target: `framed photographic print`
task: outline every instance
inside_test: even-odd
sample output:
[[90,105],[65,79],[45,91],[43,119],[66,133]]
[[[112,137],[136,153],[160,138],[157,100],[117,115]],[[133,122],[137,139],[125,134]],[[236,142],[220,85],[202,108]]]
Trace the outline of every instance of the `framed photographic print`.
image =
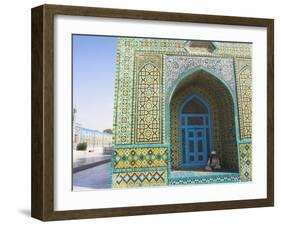
[[166,213],[270,206],[274,204],[274,21],[270,19],[235,17],[99,8],[51,5],[43,5],[32,9],[32,216],[42,220],[55,220]]

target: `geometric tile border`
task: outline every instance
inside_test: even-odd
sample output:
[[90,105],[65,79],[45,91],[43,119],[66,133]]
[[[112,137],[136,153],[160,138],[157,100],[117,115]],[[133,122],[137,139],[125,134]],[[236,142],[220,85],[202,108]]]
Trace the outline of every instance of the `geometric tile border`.
[[113,185],[112,183],[113,188],[123,188],[133,187],[154,186],[162,186],[167,185],[168,180],[167,177],[167,170],[149,170],[147,171],[123,172],[115,173],[113,175]]
[[238,173],[236,174],[231,174],[231,176],[222,176],[216,175],[218,176],[201,177],[187,178],[169,179],[169,185],[180,185],[197,184],[201,184],[220,183],[227,183],[240,182],[240,177]]
[[238,102],[240,129],[240,138],[241,140],[246,139],[251,139],[252,133],[252,82],[251,63],[251,59],[237,59],[235,60],[236,70],[237,90],[238,94]]
[[162,88],[161,84],[162,76],[159,69],[151,63],[146,63],[138,72],[138,76],[137,80],[135,100],[136,104],[136,128],[135,133],[136,139],[136,143],[143,143],[141,144],[150,143],[161,143],[161,108]]
[[114,169],[138,168],[161,167],[167,167],[168,165],[168,152],[166,147],[157,147],[155,148],[135,148],[115,149],[113,155]]
[[239,145],[240,149],[240,171],[241,181],[251,181],[252,179],[252,144],[250,143],[244,143]]

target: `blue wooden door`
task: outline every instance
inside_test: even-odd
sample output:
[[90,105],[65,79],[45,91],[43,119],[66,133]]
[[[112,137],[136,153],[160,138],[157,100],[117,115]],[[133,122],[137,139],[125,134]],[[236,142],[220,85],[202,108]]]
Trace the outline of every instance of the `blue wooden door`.
[[211,142],[210,137],[211,137],[210,118],[210,112],[208,108],[199,111],[197,105],[197,111],[192,111],[189,109],[181,112],[180,119],[180,137],[182,158],[182,162],[184,166],[202,166],[207,164],[208,158],[208,153],[210,149]]

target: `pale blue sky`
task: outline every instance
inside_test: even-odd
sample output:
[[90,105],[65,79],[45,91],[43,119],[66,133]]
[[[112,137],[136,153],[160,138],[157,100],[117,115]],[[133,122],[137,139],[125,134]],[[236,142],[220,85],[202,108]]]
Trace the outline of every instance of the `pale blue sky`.
[[86,35],[73,35],[73,106],[77,106],[77,121],[87,128],[95,129],[102,131],[107,128],[112,128],[113,120],[113,107],[114,93],[115,71],[117,44],[117,37]]

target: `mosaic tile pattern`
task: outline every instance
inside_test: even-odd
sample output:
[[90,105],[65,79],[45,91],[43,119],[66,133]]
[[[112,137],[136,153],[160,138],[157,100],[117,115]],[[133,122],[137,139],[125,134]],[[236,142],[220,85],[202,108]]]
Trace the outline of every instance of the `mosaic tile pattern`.
[[[186,52],[184,48],[184,41],[180,40],[167,40],[143,38],[118,38],[118,43],[117,54],[115,90],[114,107],[114,121],[113,125],[114,137],[113,143],[116,145],[129,145],[135,143],[135,125],[134,115],[135,111],[134,95],[135,85],[134,81],[135,77],[138,73],[138,70],[135,66],[136,52],[147,53],[146,55],[151,55],[151,53],[157,54],[162,56],[163,53],[172,53],[183,54]],[[158,67],[160,73],[162,72],[162,68]]]
[[215,42],[217,46],[217,48],[215,54],[220,55],[233,57],[250,58],[252,57],[252,46],[251,44],[243,43],[239,43],[221,42]]
[[167,56],[166,59],[166,93],[169,95],[174,86],[177,81],[181,79],[181,77],[185,75],[184,73],[197,67],[201,67],[205,68],[211,72],[220,79],[224,81],[229,86],[231,90],[234,97],[236,93],[235,84],[235,80],[233,64],[233,58],[220,58],[200,57],[178,56]]
[[167,167],[168,165],[168,155],[167,157],[168,152],[166,147],[159,147],[155,148],[142,148],[116,149],[114,152],[113,160],[115,169],[136,168],[162,167]]
[[236,182],[240,182],[240,178],[239,174],[235,174],[231,176],[226,176],[220,175],[205,177],[187,178],[181,178],[173,179],[169,179],[169,185],[181,185],[198,184],[202,184],[221,183],[227,183]]
[[177,179],[182,178],[180,179],[189,178],[207,177],[222,176],[239,176],[239,173],[236,173],[224,171],[215,171],[191,170],[187,171],[183,170],[179,170],[175,171],[171,171],[170,174],[170,178],[172,179],[176,178]]
[[115,188],[124,188],[133,187],[154,186],[164,186],[168,184],[167,171],[165,170],[149,170],[145,171],[126,172],[122,172],[113,174],[113,182],[112,186]]
[[[202,57],[210,56],[220,58],[240,57],[247,58],[251,57],[252,46],[248,44],[238,43],[227,43],[215,42],[218,48],[212,53],[202,55],[197,53],[187,52],[185,47],[186,40],[170,40],[160,39],[138,38],[119,38],[118,43],[116,69],[115,95],[114,108],[114,145],[125,144],[133,144],[135,135],[134,131],[133,108],[134,110],[133,95],[134,85],[133,81],[136,70],[134,67],[135,58],[135,53],[139,52],[147,54],[160,54],[164,57],[172,55],[195,57],[199,56]],[[163,72],[167,69],[165,60],[163,66]],[[165,129],[163,126],[163,134],[165,134]],[[166,73],[163,73],[163,79],[165,76]]]
[[239,109],[240,127],[240,139],[251,139],[252,131],[252,81],[251,64],[251,60],[249,59],[236,59],[237,81],[238,102]]
[[[230,177],[219,176],[210,178],[168,178],[168,172],[170,165],[170,158],[173,159],[177,154],[168,148],[170,144],[169,132],[170,128],[169,107],[169,96],[175,85],[185,71],[199,68],[203,68],[213,73],[228,86],[238,105],[240,132],[241,139],[250,139],[251,127],[249,104],[248,95],[245,91],[251,79],[251,69],[243,67],[241,62],[250,61],[252,48],[250,44],[236,43],[216,43],[216,49],[211,52],[195,49],[187,51],[185,47],[186,40],[174,40],[139,38],[119,38],[118,46],[114,104],[114,123],[113,127],[114,137],[114,147],[117,153],[113,159],[112,187],[117,188],[149,186],[160,186],[170,184],[217,183],[234,182],[239,181],[241,176],[234,175]],[[224,152],[231,152],[233,146],[229,145],[236,137],[221,135],[217,132],[217,139],[224,139]],[[245,172],[241,178],[241,180],[245,180],[251,166],[243,163],[239,172]],[[219,130],[218,127],[223,128],[233,134],[234,126],[229,128],[225,125],[218,124],[214,130]],[[162,155],[160,161],[154,161],[155,156],[159,155],[158,150],[164,149],[167,154]],[[223,121],[234,118],[234,111],[228,116],[223,116]],[[222,117],[215,113],[213,117],[217,122],[222,121]],[[143,154],[148,148],[153,148],[153,154]],[[238,161],[229,156],[223,161]],[[222,149],[222,142],[217,142],[218,149]],[[166,147],[154,148],[159,144],[165,145]],[[150,76],[153,82],[148,86]],[[148,145],[144,148],[137,145]],[[143,156],[149,159],[142,161]],[[235,61],[235,71],[232,65]],[[238,89],[241,83],[242,90]],[[240,145],[240,156],[242,150]]]
[[131,144],[131,135],[132,131],[131,130],[132,110],[131,105],[132,107],[132,101],[133,89],[132,91],[133,83],[133,75],[129,72],[133,71],[134,67],[133,49],[130,42],[125,39],[119,38],[118,41],[116,69],[115,93],[114,102],[114,116],[113,131],[114,135],[113,144],[117,145],[118,144]]
[[[221,161],[221,164],[227,169],[238,170],[238,161],[236,139],[236,134],[233,109],[231,97],[220,83],[212,82],[213,78],[208,75],[201,74],[194,77],[193,82],[186,80],[186,83],[182,83],[182,86],[176,90],[171,101],[170,108],[170,132],[171,154],[171,165],[172,169],[179,169],[181,164],[180,156],[181,152],[180,147],[180,115],[179,108],[186,97],[192,94],[196,94],[202,96],[210,104],[212,120],[211,121],[212,128],[213,146],[217,153]],[[203,81],[205,82],[198,82]]]
[[[219,128],[218,112],[217,111],[218,108],[216,102],[212,101],[214,100],[208,96],[205,90],[201,89],[198,87],[191,86],[186,89],[182,91],[180,91],[177,96],[176,94],[173,98],[171,102],[171,108],[170,106],[171,112],[170,116],[171,120],[170,127],[171,157],[171,165],[172,169],[179,169],[181,164],[181,160],[180,158],[181,154],[180,145],[180,116],[179,109],[181,104],[187,96],[188,96],[195,93],[206,98],[210,106],[213,110],[212,115],[212,124],[214,128]],[[221,139],[220,134],[218,130],[214,129],[213,134],[212,132],[213,138],[213,144],[215,149],[219,154],[221,151],[220,141]]]
[[248,144],[241,144],[239,145],[240,153],[240,167],[241,181],[251,181],[252,179],[252,144],[250,143],[246,143]]
[[161,142],[161,99],[161,81],[160,72],[158,68],[152,64],[148,63],[141,68],[138,74],[138,79],[136,100],[137,104],[136,105],[137,109],[136,116],[136,143],[157,143]]

